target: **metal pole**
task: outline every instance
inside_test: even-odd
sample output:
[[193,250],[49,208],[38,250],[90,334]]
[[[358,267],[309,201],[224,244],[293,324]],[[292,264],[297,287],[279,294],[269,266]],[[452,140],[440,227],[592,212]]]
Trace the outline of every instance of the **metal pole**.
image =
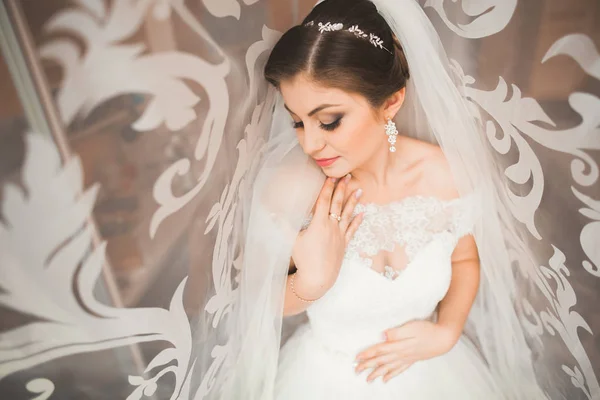
[[17,37],[10,20],[8,12],[3,2],[0,0],[0,49],[5,56],[5,60],[22,104],[26,118],[32,131],[46,136],[51,137],[51,131],[44,114],[40,106],[40,101],[30,74],[28,70],[27,63],[21,51]]

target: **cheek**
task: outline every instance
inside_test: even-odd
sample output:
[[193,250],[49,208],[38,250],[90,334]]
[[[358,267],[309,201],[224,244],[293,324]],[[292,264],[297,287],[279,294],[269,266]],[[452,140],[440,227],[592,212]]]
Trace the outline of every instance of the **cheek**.
[[348,158],[358,159],[362,159],[372,152],[373,148],[377,146],[379,141],[373,135],[374,130],[372,124],[366,123],[348,123],[348,125],[336,132],[329,133],[328,144]]

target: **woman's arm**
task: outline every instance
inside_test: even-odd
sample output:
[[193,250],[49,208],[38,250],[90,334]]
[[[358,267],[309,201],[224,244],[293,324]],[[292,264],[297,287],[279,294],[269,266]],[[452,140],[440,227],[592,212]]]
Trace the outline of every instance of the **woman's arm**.
[[462,333],[471,308],[474,302],[479,287],[480,273],[480,263],[476,244],[473,236],[469,235],[460,239],[452,255],[452,275],[450,287],[446,295],[439,304],[437,324],[448,331],[450,349],[457,341]]
[[317,284],[307,285],[294,267],[295,273],[289,273],[287,277],[283,316],[290,316],[298,314],[304,311],[315,301],[312,300],[320,299],[327,290],[326,286]]
[[286,280],[286,289],[284,303],[284,309],[283,316],[290,316],[298,314],[306,310],[310,305],[312,301],[302,301],[292,290],[292,282],[294,285],[294,289],[296,293],[300,292],[304,293],[303,291],[302,283],[296,274],[298,270],[295,265],[293,259],[290,259],[288,274]]
[[[472,235],[466,235],[459,239],[452,255],[452,275],[449,290],[438,306],[438,320],[436,325],[447,331],[448,335],[447,345],[449,350],[454,346],[462,333],[468,316],[475,299],[479,286],[480,262],[476,243]],[[440,198],[451,199],[458,198],[459,194],[452,175],[450,166],[441,149],[428,165],[428,183],[436,187]]]
[[[361,192],[357,191],[344,202],[349,176],[335,185],[336,180],[330,178],[326,180],[315,206],[313,217],[307,229],[299,233],[293,248],[290,270],[296,267],[296,271],[287,276],[283,314],[287,316],[297,314],[307,309],[310,304],[322,297],[336,281],[344,255],[346,246],[356,231],[362,219],[362,214],[353,218],[353,212]],[[340,217],[332,219],[332,215]]]

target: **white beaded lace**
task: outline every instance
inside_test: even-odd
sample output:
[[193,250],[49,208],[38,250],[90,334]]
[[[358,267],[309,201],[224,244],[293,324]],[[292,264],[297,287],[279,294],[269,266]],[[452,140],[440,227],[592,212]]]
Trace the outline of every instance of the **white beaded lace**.
[[[470,233],[474,216],[469,205],[469,198],[465,198],[445,201],[433,197],[423,196],[411,196],[399,201],[384,205],[370,204],[358,204],[355,210],[355,214],[364,213],[364,219],[348,246],[345,256],[345,260],[359,261],[364,266],[373,269],[389,280],[393,280],[399,277],[404,269],[411,263],[419,252],[439,234],[448,233],[456,240],[466,234]],[[311,220],[309,216],[302,228],[307,227]]]

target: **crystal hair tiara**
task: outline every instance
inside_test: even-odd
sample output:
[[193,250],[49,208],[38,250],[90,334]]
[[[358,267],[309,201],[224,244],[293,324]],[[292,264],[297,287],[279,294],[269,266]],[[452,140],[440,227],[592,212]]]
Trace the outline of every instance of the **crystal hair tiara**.
[[[392,55],[392,52],[383,45],[383,40],[379,36],[372,34],[368,34],[361,30],[357,25],[352,25],[347,31],[354,34],[356,37],[368,40],[371,44],[378,48],[385,50]],[[344,25],[341,23],[333,23],[329,22],[325,23],[319,22],[318,27],[320,33],[327,32],[339,31],[344,30]],[[315,25],[314,21],[311,21],[307,23],[306,22],[305,27],[311,27]]]

